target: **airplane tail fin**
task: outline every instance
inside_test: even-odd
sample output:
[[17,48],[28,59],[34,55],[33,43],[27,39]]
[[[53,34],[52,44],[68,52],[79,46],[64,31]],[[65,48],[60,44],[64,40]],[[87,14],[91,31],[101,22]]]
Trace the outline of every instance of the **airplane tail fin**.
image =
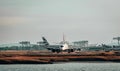
[[43,37],[42,36],[43,42],[45,45],[49,45],[49,44],[45,37]]

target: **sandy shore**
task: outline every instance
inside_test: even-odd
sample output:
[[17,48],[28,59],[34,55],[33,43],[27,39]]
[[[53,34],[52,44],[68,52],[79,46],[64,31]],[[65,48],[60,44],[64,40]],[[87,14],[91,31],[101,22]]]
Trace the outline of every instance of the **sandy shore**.
[[101,52],[103,51],[99,52],[80,52],[66,53],[67,52],[57,53],[46,52],[34,51],[1,51],[0,54],[0,64],[51,64],[57,62],[65,62],[80,61],[107,61],[120,62],[120,59],[119,52],[113,52],[115,51],[107,52]]

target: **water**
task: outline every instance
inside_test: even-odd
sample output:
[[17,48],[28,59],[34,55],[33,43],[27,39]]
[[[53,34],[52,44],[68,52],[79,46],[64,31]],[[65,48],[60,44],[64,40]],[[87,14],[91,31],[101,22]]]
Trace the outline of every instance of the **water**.
[[19,64],[15,65],[17,64],[13,65],[15,64],[11,65],[0,65],[0,71],[120,71],[120,63],[82,63],[78,62],[80,63],[66,63],[52,64],[46,64],[40,65],[42,64],[35,64],[37,65],[33,64],[27,64],[29,65],[25,64]]

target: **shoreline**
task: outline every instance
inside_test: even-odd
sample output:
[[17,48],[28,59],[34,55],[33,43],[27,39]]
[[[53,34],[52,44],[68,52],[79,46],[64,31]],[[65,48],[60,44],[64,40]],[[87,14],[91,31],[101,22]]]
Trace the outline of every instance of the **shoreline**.
[[105,53],[101,52],[88,52],[72,53],[51,53],[41,52],[43,53],[39,52],[35,52],[37,51],[29,53],[22,51],[24,52],[20,51],[22,52],[16,51],[18,52],[13,51],[11,52],[7,51],[5,52],[0,52],[0,64],[52,64],[59,63],[63,62],[61,63],[72,62],[92,62],[90,63],[95,62],[118,62],[119,64],[120,60],[120,56],[117,51],[117,55],[116,52],[103,52]]

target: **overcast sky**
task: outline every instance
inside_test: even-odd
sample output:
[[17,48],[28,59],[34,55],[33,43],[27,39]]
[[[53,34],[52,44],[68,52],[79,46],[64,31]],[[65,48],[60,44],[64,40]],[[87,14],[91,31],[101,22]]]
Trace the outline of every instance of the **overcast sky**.
[[41,36],[45,36],[48,40],[50,43],[62,41],[62,37],[63,33],[65,34],[66,38],[66,40],[72,42],[72,41],[87,40],[91,43],[107,43],[111,42],[113,37],[120,36],[120,0],[0,0],[0,43],[16,43],[23,40],[27,40],[32,42],[33,43],[34,43],[41,40]]

